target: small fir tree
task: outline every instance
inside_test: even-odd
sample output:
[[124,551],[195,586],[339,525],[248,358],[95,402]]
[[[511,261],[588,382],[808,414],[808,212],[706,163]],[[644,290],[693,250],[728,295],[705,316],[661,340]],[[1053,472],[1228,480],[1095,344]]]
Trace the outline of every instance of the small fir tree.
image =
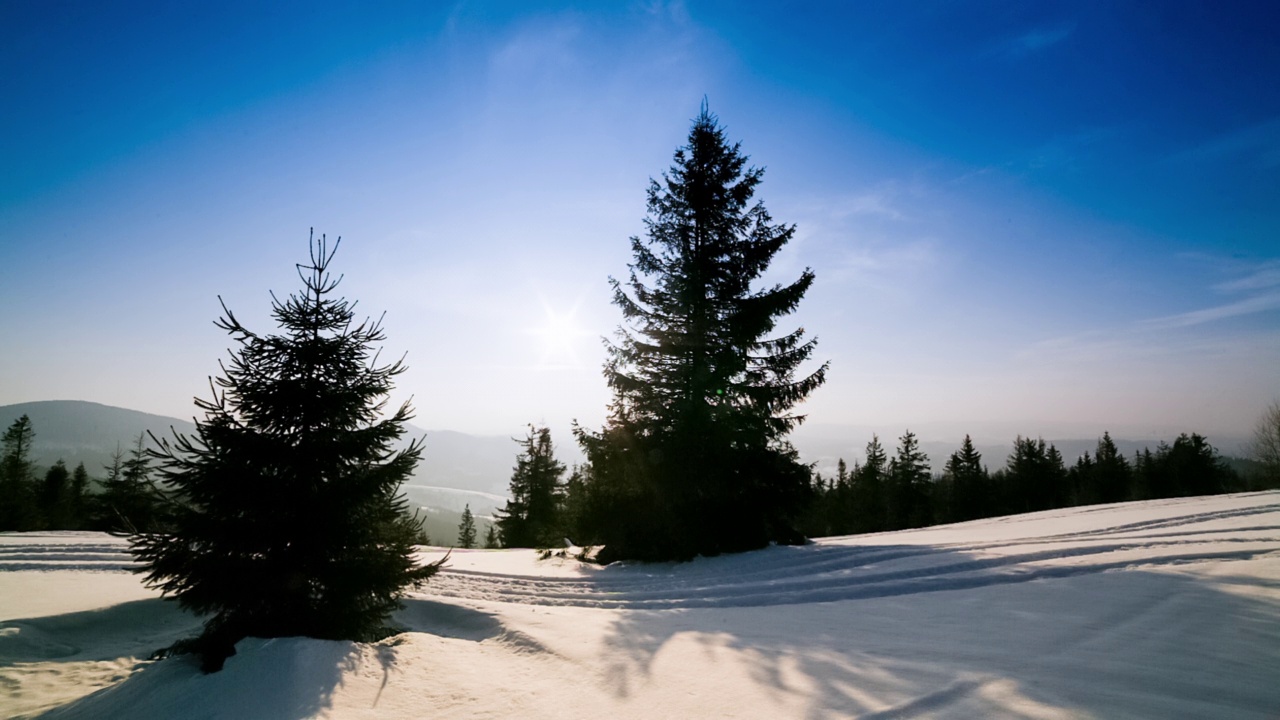
[[485,535],[484,546],[485,549],[497,549],[502,547],[500,542],[498,533],[495,524],[489,524]]
[[201,653],[206,671],[216,671],[241,637],[306,636],[325,639],[374,640],[390,633],[385,622],[405,592],[437,572],[440,562],[422,567],[413,558],[418,528],[399,489],[419,459],[420,440],[399,451],[392,449],[412,414],[407,401],[388,417],[381,417],[394,378],[406,369],[402,361],[378,366],[376,347],[385,337],[379,321],[354,322],[353,305],[332,295],[338,283],[327,271],[337,246],[312,237],[310,263],[297,265],[303,291],[271,306],[282,333],[262,336],[245,328],[227,308],[219,324],[237,343],[223,377],[211,382],[213,398],[195,401],[205,413],[192,438],[175,432],[173,442],[162,441],[154,456],[162,462],[158,472],[174,496],[175,506],[165,528],[132,537],[132,547],[148,583],[193,612],[207,617],[202,636],[180,647]]
[[474,548],[476,544],[477,530],[475,524],[474,517],[467,503],[464,508],[459,526],[458,535],[458,547],[466,549]]
[[558,544],[563,535],[560,515],[564,496],[562,480],[566,467],[555,459],[549,428],[530,426],[528,436],[519,442],[523,449],[518,457],[509,486],[510,497],[504,509],[499,511],[497,520],[504,547],[548,547]]

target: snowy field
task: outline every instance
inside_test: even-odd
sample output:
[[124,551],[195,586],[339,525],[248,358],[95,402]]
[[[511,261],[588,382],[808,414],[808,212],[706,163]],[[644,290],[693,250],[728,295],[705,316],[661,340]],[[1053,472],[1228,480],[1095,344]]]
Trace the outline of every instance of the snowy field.
[[[566,559],[539,560],[532,551],[454,551],[449,568],[409,601],[395,620],[409,631],[374,645],[290,638],[242,641],[222,672],[206,676],[186,657],[147,663],[149,652],[197,631],[200,623],[139,585],[120,540],[93,533],[0,534],[0,716],[67,718],[769,718],[1280,718],[1280,493],[1272,492],[1069,509],[920,530],[844,538],[676,565],[591,567]],[[427,547],[427,561],[444,552]]]

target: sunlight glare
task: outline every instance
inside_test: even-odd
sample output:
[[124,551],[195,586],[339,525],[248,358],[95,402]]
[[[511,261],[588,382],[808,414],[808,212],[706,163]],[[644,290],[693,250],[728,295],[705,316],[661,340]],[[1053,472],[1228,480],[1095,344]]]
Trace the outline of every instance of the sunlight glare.
[[577,321],[577,306],[566,313],[561,313],[551,309],[544,301],[543,306],[543,321],[541,325],[531,329],[532,334],[538,337],[540,348],[539,367],[581,367],[581,361],[576,351],[576,345],[583,338],[589,335]]

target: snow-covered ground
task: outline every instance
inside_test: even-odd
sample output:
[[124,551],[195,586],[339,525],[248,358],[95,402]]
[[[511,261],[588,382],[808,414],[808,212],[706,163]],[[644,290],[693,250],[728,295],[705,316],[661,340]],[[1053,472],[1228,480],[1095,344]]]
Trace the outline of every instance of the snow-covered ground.
[[[222,672],[206,676],[187,658],[145,662],[149,652],[196,631],[200,623],[139,585],[120,540],[92,533],[0,534],[0,716],[67,718],[301,718],[306,717],[561,718],[1076,718],[1280,718],[1280,492],[1068,509],[921,530],[843,538],[675,565],[588,567],[570,559],[539,560],[533,551],[454,551],[448,569],[408,601],[396,620],[409,631],[377,644],[288,639],[242,641]],[[424,560],[445,552],[427,548]]]

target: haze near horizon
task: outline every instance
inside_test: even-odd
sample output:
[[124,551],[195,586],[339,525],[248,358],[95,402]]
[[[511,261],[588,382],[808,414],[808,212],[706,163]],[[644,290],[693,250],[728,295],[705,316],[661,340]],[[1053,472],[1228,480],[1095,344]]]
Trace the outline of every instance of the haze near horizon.
[[0,404],[76,398],[186,419],[230,342],[215,326],[219,294],[251,330],[271,332],[268,291],[293,292],[309,228],[344,240],[335,262],[345,295],[373,317],[386,312],[386,357],[408,356],[392,405],[413,395],[418,426],[517,437],[528,422],[551,424],[562,446],[571,420],[599,427],[608,399],[600,340],[621,322],[605,279],[626,276],[630,236],[644,233],[644,188],[667,169],[703,97],[755,164],[767,169],[757,194],[775,219],[798,227],[770,274],[784,283],[811,266],[818,281],[782,330],[801,326],[819,338],[818,361],[831,359],[830,379],[803,407],[813,428],[878,430],[887,445],[908,426],[926,438],[1101,435],[1245,435],[1280,387],[1280,91],[1280,49],[1269,35],[1280,15],[1273,4],[822,4],[799,11],[710,1],[609,7],[555,3],[387,5],[372,11],[329,4],[158,8],[15,2],[0,8],[0,76],[11,110],[0,118],[0,302],[12,310],[0,316]]

